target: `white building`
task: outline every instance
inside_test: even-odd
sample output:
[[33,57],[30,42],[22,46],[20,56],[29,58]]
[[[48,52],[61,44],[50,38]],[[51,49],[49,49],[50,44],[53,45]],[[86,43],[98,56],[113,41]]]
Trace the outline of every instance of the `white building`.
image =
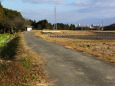
[[26,27],[27,31],[31,31],[32,30],[32,26],[28,26]]

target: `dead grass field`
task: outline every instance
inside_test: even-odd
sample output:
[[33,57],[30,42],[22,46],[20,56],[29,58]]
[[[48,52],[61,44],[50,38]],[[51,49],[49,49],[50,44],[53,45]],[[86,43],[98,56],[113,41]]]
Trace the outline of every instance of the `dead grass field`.
[[39,31],[34,34],[35,36],[39,36],[47,40],[61,44],[67,47],[67,48],[71,48],[86,52],[87,53],[98,56],[99,58],[104,60],[107,61],[111,62],[115,62],[115,31],[70,31],[62,30],[61,33],[44,33],[44,34]]

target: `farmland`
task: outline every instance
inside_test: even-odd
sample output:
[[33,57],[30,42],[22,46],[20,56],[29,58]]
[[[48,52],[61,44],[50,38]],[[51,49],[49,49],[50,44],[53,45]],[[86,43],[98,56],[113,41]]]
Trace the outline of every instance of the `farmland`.
[[97,56],[101,59],[106,60],[104,61],[115,62],[115,52],[114,54],[115,50],[115,32],[113,31],[68,31],[64,30],[62,31],[60,32],[62,33],[51,33],[43,34],[39,32],[35,33],[34,35],[38,36],[42,36],[41,37],[54,42],[61,44],[67,47],[67,48],[71,48],[86,52],[87,53]]

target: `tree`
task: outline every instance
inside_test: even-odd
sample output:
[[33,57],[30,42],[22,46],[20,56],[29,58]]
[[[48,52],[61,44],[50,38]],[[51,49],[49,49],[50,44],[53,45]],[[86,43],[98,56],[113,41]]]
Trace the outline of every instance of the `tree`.
[[65,30],[69,30],[69,25],[67,23],[65,26]]
[[12,20],[13,19],[17,17],[23,18],[22,17],[21,13],[10,9],[4,8],[3,9],[5,14],[7,18]]
[[2,29],[4,25],[3,25],[5,21],[4,22],[5,18],[5,13],[4,12],[2,4],[1,6],[1,1],[0,3],[0,31],[2,31]]
[[45,19],[46,20],[37,21],[39,22],[33,21],[32,26],[35,28],[39,30],[48,29],[53,29],[53,27],[51,23],[50,23]]
[[57,26],[58,30],[66,30],[67,26],[66,24],[61,23],[57,23]]
[[17,32],[25,31],[27,25],[28,26],[29,25],[29,21],[18,17],[14,19],[13,18],[12,24],[14,24],[14,27],[13,25],[11,29],[13,29],[10,31],[15,31],[12,33]]
[[47,20],[46,19],[42,21],[42,25],[43,23],[42,28],[45,29],[49,29],[49,24]]
[[49,28],[48,29],[52,30],[53,28],[53,26],[50,22],[49,24]]
[[0,1],[0,22],[2,22],[4,20],[5,16],[3,7]]
[[75,25],[71,24],[69,29],[71,30],[75,30],[76,29]]

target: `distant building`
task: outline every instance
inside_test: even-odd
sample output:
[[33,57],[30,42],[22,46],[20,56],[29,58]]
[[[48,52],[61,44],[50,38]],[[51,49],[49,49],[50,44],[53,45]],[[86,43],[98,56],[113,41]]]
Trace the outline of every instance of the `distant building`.
[[78,27],[81,26],[79,22]]
[[32,26],[27,26],[26,29],[27,31],[31,31],[32,30]]
[[96,30],[100,30],[101,27],[99,26],[94,26],[93,29]]

